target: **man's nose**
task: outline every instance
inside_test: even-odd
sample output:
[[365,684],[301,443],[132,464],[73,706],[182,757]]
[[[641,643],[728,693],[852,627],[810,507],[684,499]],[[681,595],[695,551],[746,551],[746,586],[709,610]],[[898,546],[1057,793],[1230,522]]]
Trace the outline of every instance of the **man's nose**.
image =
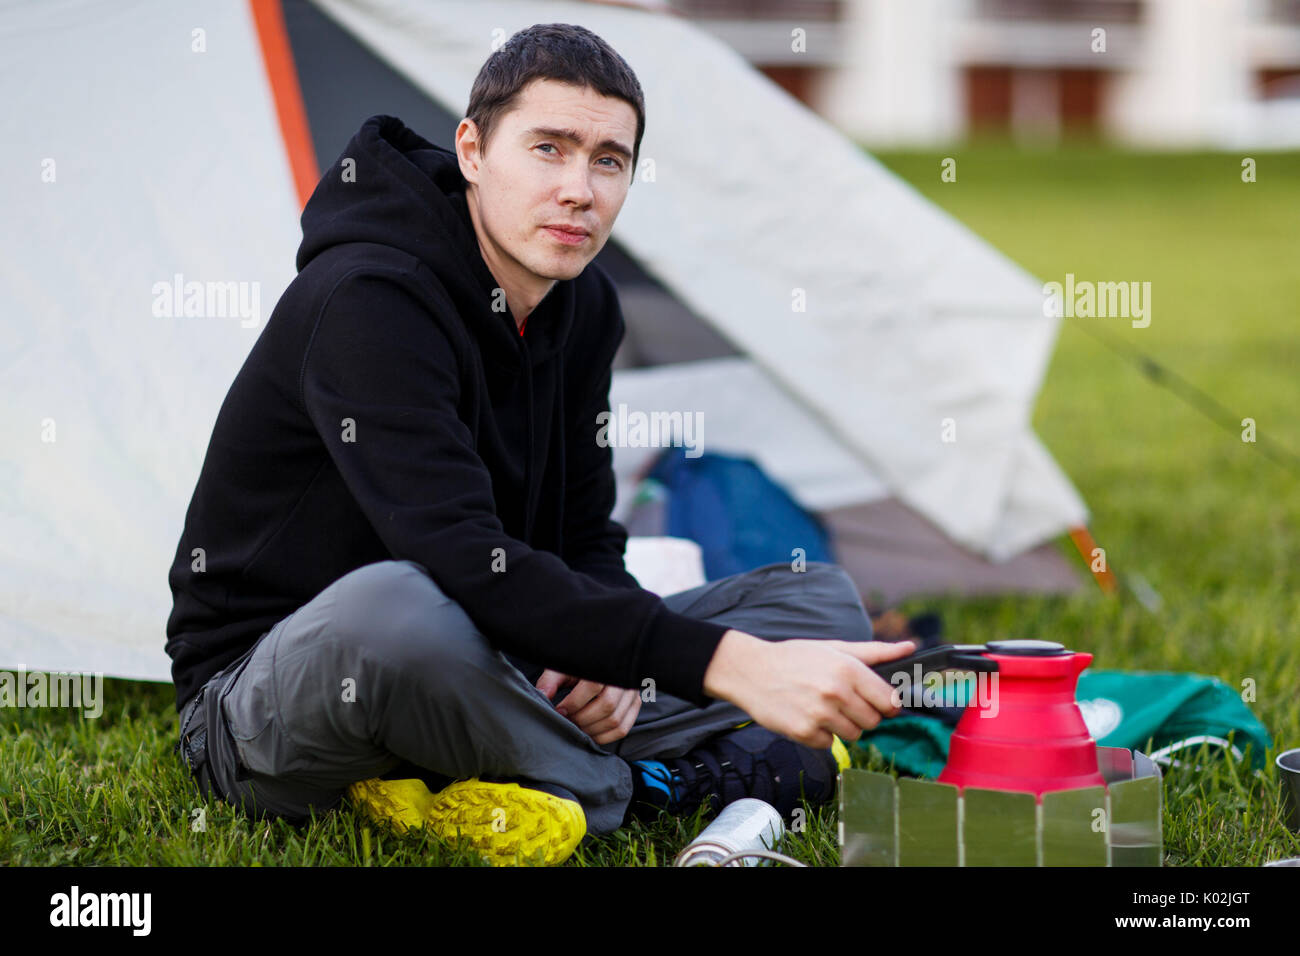
[[559,197],[561,202],[571,202],[581,206],[589,206],[594,200],[594,192],[591,187],[590,178],[591,172],[587,165],[585,160],[576,160],[566,166],[563,177]]

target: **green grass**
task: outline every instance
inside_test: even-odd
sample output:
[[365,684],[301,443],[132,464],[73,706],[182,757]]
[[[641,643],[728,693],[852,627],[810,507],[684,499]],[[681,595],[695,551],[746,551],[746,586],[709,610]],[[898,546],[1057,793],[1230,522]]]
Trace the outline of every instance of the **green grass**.
[[[1209,673],[1239,688],[1247,677],[1257,682],[1254,709],[1281,749],[1300,745],[1300,475],[1268,460],[1259,448],[1213,423],[1100,344],[1081,326],[1091,322],[1171,368],[1289,450],[1300,453],[1300,338],[1294,327],[1300,282],[1300,154],[1256,154],[1257,183],[1242,183],[1240,154],[1124,154],[1086,145],[1059,151],[1026,151],[989,145],[934,153],[898,153],[880,157],[888,166],[1041,280],[1151,281],[1151,325],[1137,330],[1125,319],[1081,319],[1065,322],[1033,418],[1037,432],[1079,489],[1093,514],[1089,524],[1113,571],[1143,577],[1163,599],[1157,612],[1147,611],[1129,591],[1109,600],[1092,591],[1075,598],[909,602],[942,609],[950,639],[974,642],[997,638],[1048,638],[1094,654],[1096,667]],[[1267,771],[1258,776],[1214,762],[1202,771],[1176,771],[1166,784],[1165,842],[1170,864],[1251,865],[1298,853],[1300,843],[1281,826],[1271,752]],[[957,182],[940,182],[940,162],[946,155],[957,159]]]
[[[1091,590],[1072,597],[908,601],[907,609],[941,609],[949,638],[969,643],[998,638],[1050,638],[1093,653],[1100,668],[1189,671],[1257,685],[1254,709],[1283,748],[1300,742],[1300,497],[1297,477],[1141,376],[1079,328],[1066,322],[1034,415],[1035,428],[1092,508],[1091,528],[1115,572],[1141,575],[1163,598],[1159,610],[1148,611],[1128,592],[1112,599]],[[1064,151],[1025,152],[993,144],[934,153],[897,153],[881,157],[893,169],[1044,282],[1072,271],[1079,279],[1152,281],[1151,327],[1133,330],[1126,320],[1091,320],[1185,376],[1283,446],[1300,452],[1300,338],[1294,326],[1300,293],[1300,154],[1258,154],[1258,183],[1241,183],[1239,155],[1134,155],[1083,145]],[[304,827],[250,822],[220,803],[203,803],[171,750],[176,728],[171,687],[110,680],[105,687],[106,711],[98,721],[60,710],[0,710],[0,863],[46,865],[475,865],[473,854],[416,835],[398,836],[343,809]],[[1218,761],[1168,774],[1165,787],[1165,856],[1174,865],[1250,865],[1300,853],[1300,842],[1282,828],[1271,752],[1268,771],[1258,774]],[[632,826],[577,853],[568,865],[664,866],[697,831],[701,821],[665,820],[656,826]],[[833,812],[810,810],[807,831],[792,835],[786,852],[811,865],[838,862]],[[957,158],[957,183],[940,182],[940,159]],[[192,830],[192,811],[204,806],[206,830]]]
[[[370,866],[485,865],[473,852],[416,831],[401,835],[369,820],[348,803],[300,828],[282,821],[255,822],[222,802],[203,800],[173,751],[177,724],[170,685],[107,680],[103,699],[113,702],[97,720],[86,720],[76,709],[5,709],[0,727],[0,862],[13,866],[197,866]],[[579,849],[566,866],[665,866],[708,822],[701,817],[681,820],[664,816],[656,824],[635,824]],[[805,805],[807,827],[790,835],[783,852],[810,865],[838,865],[833,810]],[[871,768],[885,769],[878,757]]]

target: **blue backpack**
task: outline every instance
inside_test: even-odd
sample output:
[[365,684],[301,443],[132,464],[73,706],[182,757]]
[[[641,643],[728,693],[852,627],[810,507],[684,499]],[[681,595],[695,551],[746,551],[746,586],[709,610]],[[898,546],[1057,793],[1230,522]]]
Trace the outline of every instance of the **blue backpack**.
[[647,476],[668,490],[663,534],[694,540],[702,549],[706,577],[715,580],[772,563],[789,563],[796,557],[794,549],[801,548],[807,561],[833,561],[830,533],[818,518],[801,507],[782,487],[770,479],[751,459],[708,453],[688,459],[683,448],[666,448]]

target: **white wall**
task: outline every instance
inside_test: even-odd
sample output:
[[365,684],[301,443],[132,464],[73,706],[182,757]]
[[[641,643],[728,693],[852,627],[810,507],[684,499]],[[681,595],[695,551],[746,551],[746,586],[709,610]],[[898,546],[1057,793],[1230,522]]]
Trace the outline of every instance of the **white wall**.
[[964,128],[960,75],[953,52],[954,10],[953,0],[846,0],[841,51],[843,66],[829,72],[817,94],[820,113],[853,138],[876,145],[920,145],[959,138]]
[[[1300,66],[1300,27],[1265,20],[1268,6],[1260,0],[1148,0],[1140,23],[1035,22],[979,18],[976,0],[845,0],[839,66],[829,70],[813,94],[819,111],[847,134],[872,146],[938,145],[960,138],[966,130],[964,72],[967,63],[1002,64],[1015,68],[1094,67],[1104,72],[1099,124],[1117,141],[1134,145],[1179,147],[1240,145],[1242,118],[1253,110],[1256,68]],[[1022,130],[1052,131],[1035,102],[1053,91],[1028,76],[1017,81],[1014,112]],[[1095,54],[1088,40],[1094,25],[1107,28],[1107,52]]]

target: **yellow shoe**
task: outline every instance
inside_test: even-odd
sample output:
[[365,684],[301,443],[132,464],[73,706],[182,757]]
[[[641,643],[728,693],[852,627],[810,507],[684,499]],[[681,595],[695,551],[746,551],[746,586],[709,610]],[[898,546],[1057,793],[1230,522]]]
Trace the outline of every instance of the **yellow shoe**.
[[831,749],[832,754],[836,762],[838,770],[841,772],[851,767],[851,760],[849,752],[846,746],[838,736],[833,735],[833,741]]
[[434,794],[420,779],[389,780],[377,778],[355,783],[348,788],[348,797],[375,819],[389,821],[398,832],[427,825],[435,835],[450,842],[461,839],[469,842],[496,867],[525,864],[540,852],[542,865],[559,865],[571,855],[586,834],[585,814],[577,801],[514,783],[482,781],[476,778],[458,781]]

